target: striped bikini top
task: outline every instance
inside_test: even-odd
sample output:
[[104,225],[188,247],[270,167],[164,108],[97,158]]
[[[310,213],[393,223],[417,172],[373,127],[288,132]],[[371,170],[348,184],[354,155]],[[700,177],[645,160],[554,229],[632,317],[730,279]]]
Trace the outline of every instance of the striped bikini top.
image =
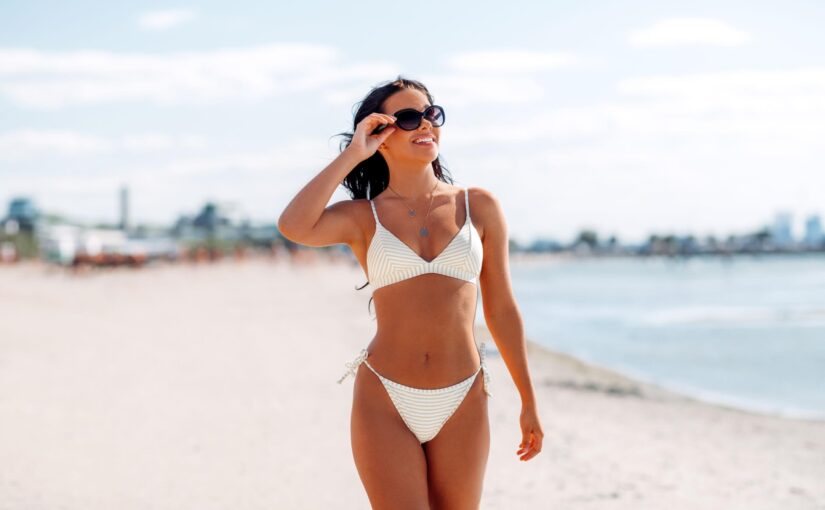
[[375,233],[370,242],[366,256],[369,282],[376,289],[427,273],[439,274],[467,281],[477,285],[483,259],[483,249],[479,235],[471,220],[467,187],[464,191],[465,203],[465,222],[443,251],[430,261],[425,260],[380,223],[373,200],[369,200],[375,220]]

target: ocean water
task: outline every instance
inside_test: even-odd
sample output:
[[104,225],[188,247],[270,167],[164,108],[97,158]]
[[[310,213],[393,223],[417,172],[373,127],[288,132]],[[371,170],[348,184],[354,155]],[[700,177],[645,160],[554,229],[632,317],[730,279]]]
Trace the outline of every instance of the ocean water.
[[753,411],[784,416],[825,419],[825,255],[798,256],[739,256],[731,258],[697,258],[687,259],[639,258],[553,262],[511,263],[511,275],[516,298],[523,317],[526,335],[541,344],[613,370],[707,401],[721,403]]

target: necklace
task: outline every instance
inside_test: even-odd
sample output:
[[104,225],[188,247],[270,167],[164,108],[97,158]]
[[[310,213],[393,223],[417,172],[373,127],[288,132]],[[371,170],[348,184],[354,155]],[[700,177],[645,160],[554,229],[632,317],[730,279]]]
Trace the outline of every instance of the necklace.
[[[434,197],[433,193],[438,186],[440,182],[437,180],[435,185],[432,189],[430,193],[431,197],[428,209],[423,221],[422,227],[419,230],[419,235],[426,238],[429,234],[429,230],[426,226],[426,222],[430,212]],[[388,186],[391,190],[394,193],[403,200],[408,209],[408,216],[411,218],[415,217],[416,215],[415,209],[410,207],[407,203],[405,198],[399,194],[388,184]]]

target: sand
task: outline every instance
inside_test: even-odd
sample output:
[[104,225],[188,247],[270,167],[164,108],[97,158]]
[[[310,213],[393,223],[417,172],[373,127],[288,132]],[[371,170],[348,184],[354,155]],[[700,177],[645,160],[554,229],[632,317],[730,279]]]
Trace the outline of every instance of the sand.
[[[348,438],[353,379],[336,382],[374,333],[375,324],[366,311],[370,289],[353,290],[366,280],[361,270],[346,259],[319,264],[255,260],[111,270],[75,275],[36,264],[0,266],[0,509],[368,509],[369,504],[353,462]],[[517,460],[519,397],[501,358],[490,352],[492,442],[481,509],[825,509],[825,422],[763,416],[689,399],[550,351],[528,340],[530,365],[546,437],[543,452],[527,463]],[[479,325],[477,338],[490,334]]]

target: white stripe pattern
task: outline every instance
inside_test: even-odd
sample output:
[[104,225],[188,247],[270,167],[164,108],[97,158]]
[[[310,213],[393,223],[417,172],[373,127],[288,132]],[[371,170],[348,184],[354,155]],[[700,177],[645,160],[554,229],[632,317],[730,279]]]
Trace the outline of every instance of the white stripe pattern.
[[421,443],[429,441],[435,437],[447,421],[459,407],[479,373],[482,372],[484,392],[489,396],[493,396],[489,390],[489,375],[485,359],[486,352],[485,343],[482,341],[480,352],[480,366],[471,376],[453,385],[441,388],[429,389],[411,387],[386,378],[374,369],[367,360],[369,352],[364,348],[354,362],[346,363],[348,370],[338,381],[339,385],[349,374],[353,375],[362,362],[380,379],[391,400],[405,424]]
[[478,285],[478,280],[483,260],[483,249],[479,235],[471,220],[468,193],[466,186],[464,190],[465,202],[465,223],[442,252],[430,261],[424,259],[380,223],[373,199],[369,199],[375,220],[375,232],[367,251],[367,265],[370,284],[376,289],[427,273],[435,273],[467,281]]

